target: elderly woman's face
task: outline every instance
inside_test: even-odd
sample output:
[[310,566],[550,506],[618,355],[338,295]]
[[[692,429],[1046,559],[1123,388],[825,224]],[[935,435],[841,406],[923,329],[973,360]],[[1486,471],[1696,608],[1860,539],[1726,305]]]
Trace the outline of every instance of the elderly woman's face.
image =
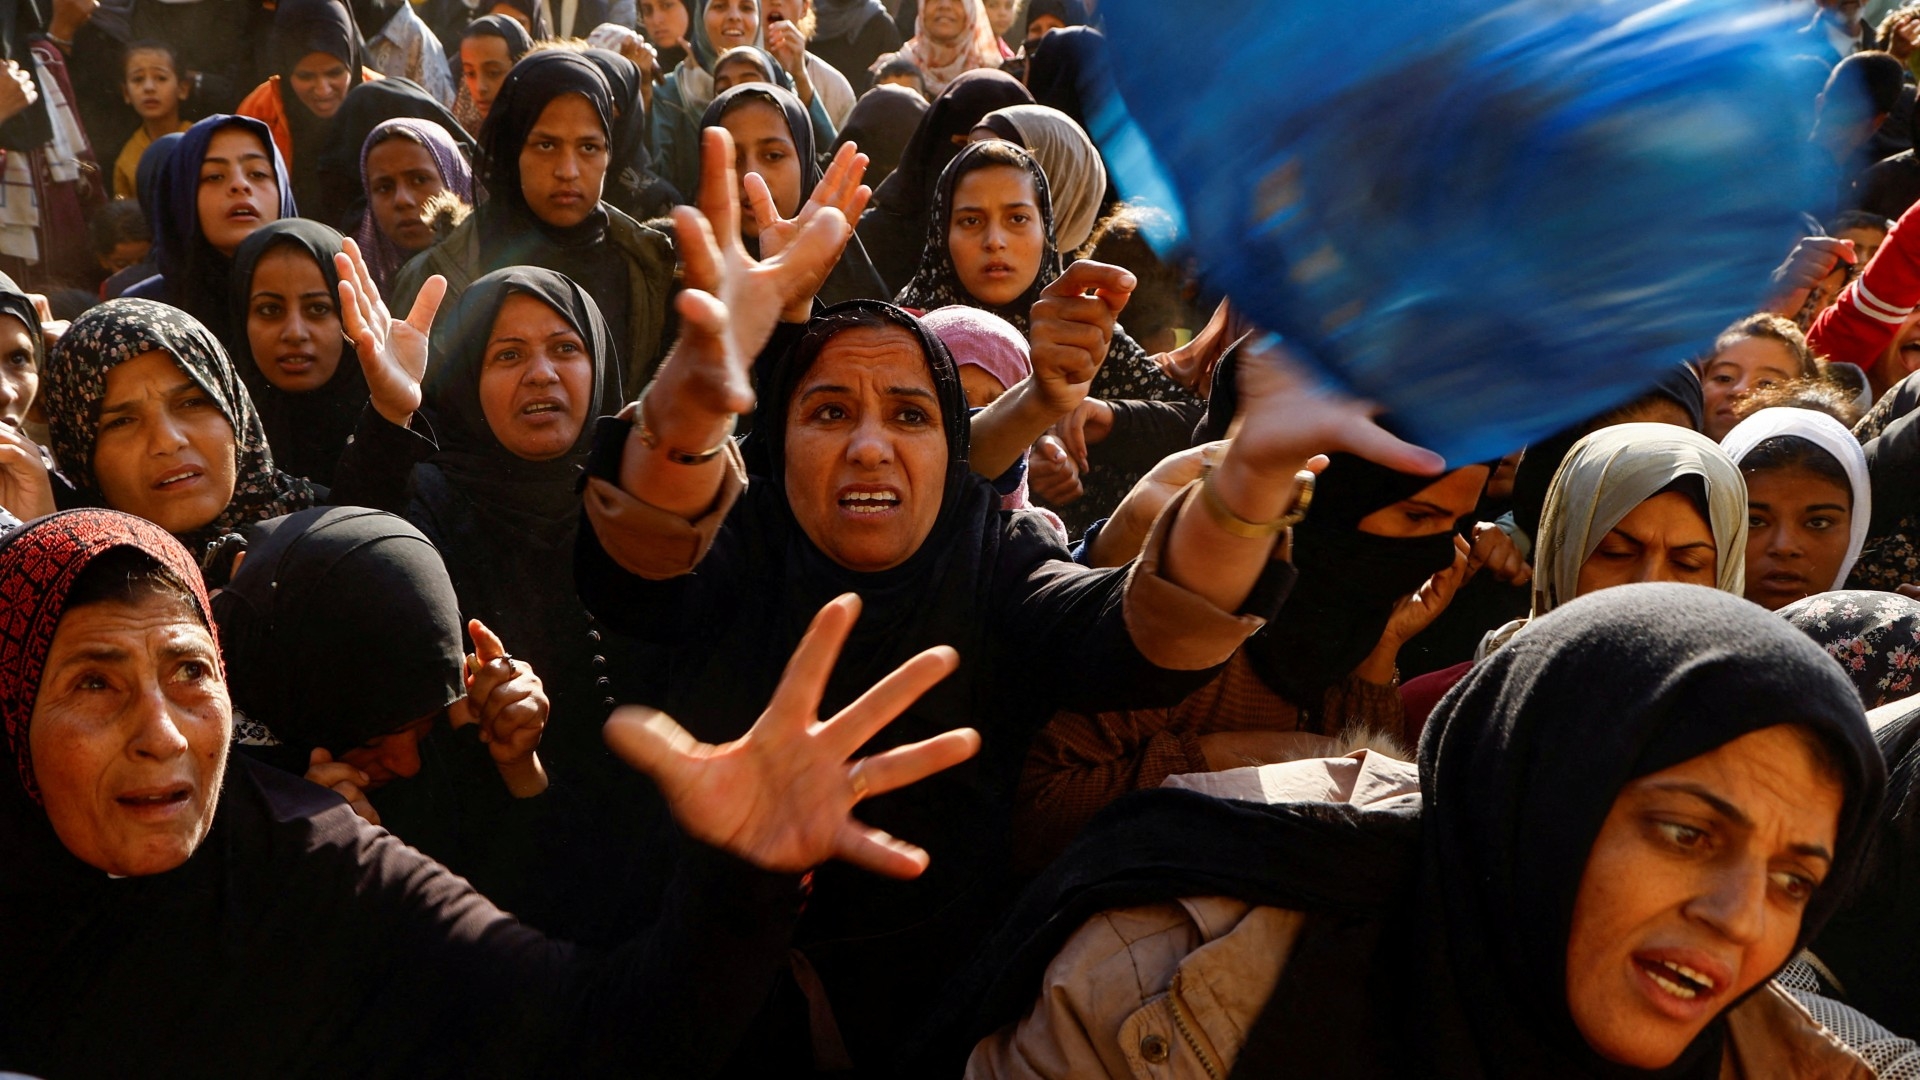
[[793,514],[811,541],[838,564],[854,571],[882,571],[902,564],[916,552],[928,536],[941,508],[948,457],[939,401],[919,342],[906,329],[857,327],[834,336],[800,382],[787,408],[785,482]]
[[968,25],[967,12],[963,0],[929,0],[921,9],[921,25],[927,35],[936,43],[949,46],[959,44]]
[[545,461],[560,457],[571,451],[588,419],[593,390],[594,363],[579,332],[559,312],[533,296],[514,292],[503,301],[485,348],[479,387],[481,409],[493,434],[509,451],[528,461]]
[[93,469],[98,488],[110,508],[142,517],[175,534],[190,532],[212,522],[233,499],[237,470],[235,431],[213,399],[167,353],[154,350],[109,369],[97,427]]
[[132,602],[110,601],[69,609],[58,623],[29,724],[30,754],[51,824],[63,844],[82,861],[109,873],[130,876],[164,873],[184,863],[209,830],[217,803],[232,725],[228,689],[219,677],[216,641],[181,597],[149,593]]
[[1680,492],[1664,492],[1642,502],[1603,537],[1583,564],[1577,579],[1576,595],[1581,596],[1613,586],[1646,582],[1676,582],[1714,587],[1717,583],[1717,550],[1712,530],[1690,497]]
[[1617,796],[1591,851],[1575,902],[1567,955],[1567,999],[1574,1022],[1591,1047],[1609,1060],[1649,1070],[1672,1063],[1712,1019],[1790,959],[1808,901],[1830,870],[1844,791],[1837,779],[1819,763],[1799,730],[1780,724],[1748,734],[1708,753],[1632,782]]

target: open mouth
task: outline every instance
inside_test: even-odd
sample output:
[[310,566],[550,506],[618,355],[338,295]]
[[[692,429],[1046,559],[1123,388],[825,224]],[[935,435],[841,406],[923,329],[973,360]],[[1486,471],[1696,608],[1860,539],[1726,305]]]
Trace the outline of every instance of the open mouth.
[[190,785],[182,783],[170,786],[137,790],[116,796],[115,802],[126,809],[139,813],[167,813],[187,803],[191,799],[192,789]]
[[539,422],[551,422],[567,416],[567,408],[565,403],[556,399],[544,398],[527,403],[519,411],[520,416]]
[[250,205],[243,204],[230,209],[226,216],[228,220],[237,221],[258,221],[260,217],[259,211]]
[[871,491],[856,491],[843,494],[839,500],[839,504],[843,510],[854,514],[869,515],[886,513],[898,509],[900,505],[900,498],[897,492],[889,490],[875,490]]
[[202,470],[196,467],[183,467],[164,474],[153,483],[153,489],[161,491],[177,491],[189,487],[204,475]]
[[316,362],[314,356],[301,354],[293,354],[276,358],[274,362],[277,368],[284,373],[292,375],[305,374],[312,370]]
[[1692,1002],[1704,996],[1711,996],[1718,990],[1718,984],[1711,977],[1683,964],[1669,960],[1657,961],[1635,958],[1635,963],[1660,990],[1683,1002]]

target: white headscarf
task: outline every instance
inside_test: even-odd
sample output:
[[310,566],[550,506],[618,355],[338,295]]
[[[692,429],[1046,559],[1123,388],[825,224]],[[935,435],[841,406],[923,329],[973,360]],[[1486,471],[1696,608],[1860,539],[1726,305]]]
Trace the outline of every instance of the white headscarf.
[[1710,439],[1690,429],[1659,423],[1631,423],[1605,427],[1573,445],[1550,484],[1535,545],[1532,609],[1528,618],[1506,624],[1485,636],[1475,657],[1479,660],[1506,643],[1530,621],[1575,598],[1582,567],[1608,533],[1641,504],[1683,476],[1699,476],[1707,497],[1706,518],[1716,546],[1716,589],[1743,597],[1749,514],[1745,481],[1729,455]]
[[1783,436],[1795,436],[1806,440],[1833,457],[1846,473],[1852,496],[1849,544],[1846,555],[1829,590],[1842,589],[1866,541],[1871,516],[1871,490],[1867,462],[1860,443],[1843,424],[1824,412],[1796,407],[1770,407],[1759,410],[1735,426],[1722,441],[1722,448],[1737,464],[1767,439]]
[[961,0],[967,21],[958,46],[946,47],[937,45],[925,34],[926,3],[922,3],[916,17],[914,36],[898,51],[919,68],[923,75],[929,100],[936,98],[956,78],[967,71],[982,68],[999,68],[1003,59],[982,0]]
[[1002,117],[1021,135],[1020,141],[1040,165],[1046,177],[1055,216],[1056,247],[1064,256],[1079,249],[1092,234],[1107,187],[1107,175],[1099,151],[1084,129],[1065,113],[1045,105],[1023,104],[995,110],[980,122],[985,125],[995,117]]

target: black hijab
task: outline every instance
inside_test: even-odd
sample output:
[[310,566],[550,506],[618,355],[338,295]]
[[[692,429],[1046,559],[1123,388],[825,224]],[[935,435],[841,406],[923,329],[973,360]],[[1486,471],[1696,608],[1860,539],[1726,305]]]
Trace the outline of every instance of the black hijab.
[[[791,91],[771,84],[749,83],[733,87],[717,96],[709,105],[700,122],[701,129],[722,126],[726,115],[746,102],[759,101],[770,105],[784,116],[801,168],[800,205],[804,206],[823,176],[814,150],[811,123],[806,108]],[[829,307],[845,301],[860,299],[886,300],[884,285],[869,260],[858,236],[853,235],[818,293],[818,303]],[[759,253],[758,237],[742,237],[748,252],[757,258]]]
[[[453,312],[442,314],[432,331],[428,372],[423,388],[424,403],[439,436],[439,449],[427,463],[478,509],[483,519],[501,531],[501,537],[570,545],[580,505],[576,485],[590,446],[594,419],[616,412],[622,399],[618,365],[613,362],[612,338],[593,298],[583,288],[554,271],[521,265],[488,273],[466,288]],[[535,297],[560,314],[578,332],[594,363],[594,378],[585,422],[572,450],[561,458],[538,462],[525,460],[506,448],[491,430],[480,405],[479,384],[489,338],[504,301],[515,293]]]
[[[528,136],[546,106],[566,94],[580,94],[592,105],[611,144],[616,129],[611,89],[600,68],[579,53],[558,50],[536,53],[517,63],[504,80],[480,134],[481,160],[477,172],[490,196],[480,210],[482,267],[539,266],[562,274],[595,298],[609,326],[628,327],[630,285],[628,261],[607,242],[609,215],[604,199],[578,224],[564,228],[542,221],[526,203],[520,184],[519,157]],[[623,362],[624,349],[615,353],[615,364]]]
[[349,92],[361,84],[364,45],[351,13],[340,0],[282,0],[275,12],[270,47],[275,72],[280,76],[281,107],[291,133],[295,201],[318,208],[322,202],[318,181],[319,160],[339,119],[338,110],[333,118],[321,119],[303,104],[293,90],[293,70],[308,54],[321,53],[338,59],[349,71]]
[[247,329],[255,270],[261,258],[276,248],[290,248],[305,253],[317,266],[337,312],[339,308],[338,278],[333,256],[343,251],[342,235],[336,230],[302,218],[275,221],[254,232],[236,251],[231,282],[231,317],[234,330],[228,350],[263,423],[277,465],[290,473],[331,487],[337,463],[368,401],[369,392],[355,346],[345,339],[336,371],[328,382],[311,392],[295,394],[282,391],[266,378],[253,351]]
[[1303,710],[1303,719],[1318,710],[1324,690],[1346,677],[1375,647],[1397,601],[1454,562],[1454,532],[1410,539],[1362,533],[1358,525],[1367,515],[1411,497],[1441,478],[1399,473],[1349,454],[1337,454],[1319,477],[1311,510],[1292,530],[1291,560],[1300,574],[1287,601],[1275,618],[1248,640],[1243,649],[1255,672],[1276,694]]
[[906,148],[928,106],[925,98],[911,89],[892,84],[882,84],[874,87],[859,97],[829,152],[828,158],[844,143],[851,142],[870,158],[866,180],[877,189],[895,170],[901,161]]
[[[552,36],[552,32],[545,20],[544,5],[538,0],[498,0],[527,16],[530,26],[521,26],[517,20],[507,19],[516,25],[531,42],[546,40]],[[489,4],[489,9],[499,4]],[[497,16],[501,18],[509,18],[505,16]]]
[[416,528],[392,514],[356,507],[322,507],[263,522],[250,529],[248,554],[239,571],[215,597],[213,607],[234,707],[304,757],[316,746],[338,754],[411,724],[462,696],[462,623],[452,584],[438,552]]
[[1003,107],[1033,103],[1033,96],[1012,76],[994,69],[977,69],[958,76],[926,110],[900,158],[899,165],[875,191],[870,209],[861,218],[859,234],[882,278],[891,290],[903,286],[920,263],[930,210],[938,180],[948,164],[960,151],[953,138],[965,138],[985,115]]
[[466,25],[461,34],[462,39],[475,36],[496,36],[507,43],[510,60],[516,63],[533,49],[534,39],[518,21],[502,14],[490,14],[475,19]]
[[251,117],[217,114],[197,122],[184,133],[155,183],[152,216],[154,238],[153,257],[160,273],[128,290],[127,295],[170,303],[193,316],[222,341],[231,340],[230,309],[231,259],[209,244],[200,225],[197,201],[201,166],[214,136],[225,128],[242,127],[259,140],[272,164],[278,188],[277,219],[298,216],[291,180],[267,125]]
[[47,351],[38,311],[33,302],[15,281],[4,273],[0,273],[0,315],[12,316],[21,322],[26,329],[31,346],[36,369],[45,371]]
[[1097,29],[1089,26],[1076,25],[1048,31],[1028,52],[1026,84],[1037,103],[1057,109],[1088,129],[1087,97],[1090,86],[1108,78],[1105,36]]
[[[950,161],[939,178],[927,220],[921,259],[913,278],[898,295],[898,304],[925,311],[956,304],[984,309],[1009,322],[1025,336],[1029,334],[1031,309],[1041,292],[1059,276],[1061,269],[1056,245],[1052,201],[1045,173],[1030,153],[1020,144],[999,140],[968,144]],[[1012,157],[1027,171],[1036,195],[1045,241],[1036,275],[1025,291],[1006,305],[990,306],[975,298],[958,277],[949,241],[949,226],[955,192],[961,180],[976,170],[1005,165],[1005,157]]]
[[1812,938],[1850,890],[1882,800],[1886,771],[1851,686],[1823,652],[1781,620],[1736,596],[1670,583],[1606,589],[1560,607],[1472,671],[1438,707],[1421,743],[1421,805],[1364,810],[1345,804],[1245,804],[1179,791],[1142,791],[1115,805],[1028,891],[996,943],[982,953],[929,1052],[946,1059],[1025,1012],[1058,945],[1100,910],[1212,893],[1308,913],[1308,921],[1232,1073],[1243,1077],[1719,1077],[1726,1023],[1716,1019],[1667,1071],[1634,1071],[1602,1061],[1580,1036],[1566,1007],[1566,953],[1578,888],[1599,829],[1624,785],[1776,724],[1796,724],[1826,745],[1845,791],[1832,870],[1804,910],[1798,945]]
[[616,115],[603,198],[638,220],[648,220],[666,215],[681,199],[679,193],[653,171],[649,147],[650,135],[640,73],[634,62],[612,50],[592,47],[581,54],[601,70],[609,85]]
[[304,197],[300,204],[313,219],[339,228],[357,217],[365,202],[360,169],[363,144],[373,129],[388,119],[410,117],[440,124],[471,163],[475,158],[478,145],[447,108],[416,84],[404,78],[391,76],[365,82],[349,90],[314,163],[316,196],[311,206]]

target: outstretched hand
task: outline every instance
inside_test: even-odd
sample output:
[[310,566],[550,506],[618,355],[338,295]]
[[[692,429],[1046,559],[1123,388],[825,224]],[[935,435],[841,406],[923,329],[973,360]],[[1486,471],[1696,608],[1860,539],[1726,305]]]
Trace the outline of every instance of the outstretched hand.
[[1239,411],[1230,456],[1273,480],[1291,478],[1306,459],[1321,453],[1348,452],[1393,470],[1414,475],[1437,475],[1445,467],[1441,456],[1398,438],[1376,423],[1379,406],[1343,395],[1326,385],[1288,356],[1282,346],[1273,340],[1250,343],[1243,351],[1238,371]]
[[[748,208],[759,226],[759,246],[762,259],[772,259],[791,246],[819,212],[829,207],[838,210],[848,223],[857,222],[871,197],[871,189],[862,182],[869,159],[851,141],[840,147],[807,201],[790,220],[781,216],[763,176],[751,172],[741,178]],[[813,296],[809,294],[794,300],[782,313],[783,322],[803,322],[810,316]],[[849,228],[832,256],[836,264],[853,234]]]
[[935,647],[913,657],[832,718],[820,721],[816,713],[835,662],[861,607],[857,596],[843,595],[822,608],[799,644],[766,711],[743,737],[718,746],[701,743],[664,713],[633,705],[617,709],[604,728],[606,741],[623,760],[652,778],[663,792],[677,821],[688,834],[767,870],[798,873],[837,858],[888,876],[911,879],[927,868],[926,851],[859,823],[850,813],[860,800],[901,788],[969,758],[980,749],[980,737],[973,729],[956,729],[927,740],[851,761],[849,757],[925,692],[958,668],[958,655],[948,646]]
[[447,279],[434,274],[423,285],[406,320],[393,319],[367,269],[356,241],[346,238],[342,253],[335,255],[343,330],[355,347],[367,381],[371,404],[382,417],[398,426],[407,427],[422,402],[422,384],[426,370],[430,327],[447,291]]

